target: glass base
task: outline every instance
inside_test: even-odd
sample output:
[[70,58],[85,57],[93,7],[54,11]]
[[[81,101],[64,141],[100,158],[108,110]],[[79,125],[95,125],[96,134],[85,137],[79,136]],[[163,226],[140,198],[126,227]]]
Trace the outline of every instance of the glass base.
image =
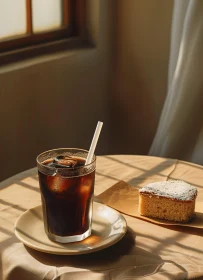
[[81,241],[85,239],[91,235],[91,228],[89,229],[84,233],[80,235],[68,236],[61,236],[55,235],[49,232],[47,232],[47,234],[50,240],[61,243],[68,243]]

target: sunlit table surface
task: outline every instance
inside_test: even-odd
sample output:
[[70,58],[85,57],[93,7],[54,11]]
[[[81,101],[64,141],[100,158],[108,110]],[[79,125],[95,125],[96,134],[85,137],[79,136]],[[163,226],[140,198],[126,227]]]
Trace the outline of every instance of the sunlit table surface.
[[[194,228],[171,226],[162,226],[129,216],[123,215],[127,222],[128,227],[126,235],[116,244],[106,249],[94,253],[77,256],[67,256],[53,255],[36,251],[26,246],[17,239],[14,233],[14,224],[17,218],[26,210],[41,204],[38,180],[37,169],[33,168],[3,181],[0,185],[0,255],[1,261],[0,276],[2,280],[7,279],[11,280],[24,279],[55,279],[61,275],[61,279],[143,279],[203,279],[203,230]],[[203,203],[203,166],[173,159],[144,156],[124,155],[97,156],[97,167],[95,189],[95,198],[120,180],[124,181],[135,187],[141,187],[150,182],[179,179],[192,184],[198,189],[198,201]]]

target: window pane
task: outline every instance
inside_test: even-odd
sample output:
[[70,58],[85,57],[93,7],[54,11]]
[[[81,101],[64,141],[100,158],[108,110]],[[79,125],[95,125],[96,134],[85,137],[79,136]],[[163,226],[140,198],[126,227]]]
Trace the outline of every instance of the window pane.
[[0,39],[11,36],[15,35],[24,34],[26,33],[26,0],[0,0]]
[[62,11],[61,13],[62,7],[61,0],[32,0],[32,4],[33,24],[33,32],[36,33],[36,32],[52,30],[58,28],[62,25]]

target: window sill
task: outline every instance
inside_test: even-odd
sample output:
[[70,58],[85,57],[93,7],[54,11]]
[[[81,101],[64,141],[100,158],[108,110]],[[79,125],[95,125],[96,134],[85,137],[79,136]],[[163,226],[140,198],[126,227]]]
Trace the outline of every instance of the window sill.
[[64,39],[49,43],[47,43],[26,48],[18,50],[5,53],[0,53],[0,66],[1,68],[5,66],[6,68],[10,66],[12,63],[12,66],[18,64],[26,64],[34,60],[36,61],[47,60],[53,59],[53,57],[60,56],[65,54],[68,52],[72,52],[75,50],[84,49],[88,49],[94,47],[92,43],[89,40],[83,39],[79,37],[71,37],[73,38]]

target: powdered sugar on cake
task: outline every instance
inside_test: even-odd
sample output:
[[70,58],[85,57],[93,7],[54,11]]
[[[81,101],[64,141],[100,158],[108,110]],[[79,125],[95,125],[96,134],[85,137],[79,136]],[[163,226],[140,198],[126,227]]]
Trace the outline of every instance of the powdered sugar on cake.
[[172,199],[176,199],[186,201],[190,201],[194,199],[196,197],[197,193],[197,189],[189,184],[183,181],[165,181],[161,182],[155,182],[147,185],[141,189],[140,188],[140,193],[144,193],[151,194],[159,196],[167,197]]

